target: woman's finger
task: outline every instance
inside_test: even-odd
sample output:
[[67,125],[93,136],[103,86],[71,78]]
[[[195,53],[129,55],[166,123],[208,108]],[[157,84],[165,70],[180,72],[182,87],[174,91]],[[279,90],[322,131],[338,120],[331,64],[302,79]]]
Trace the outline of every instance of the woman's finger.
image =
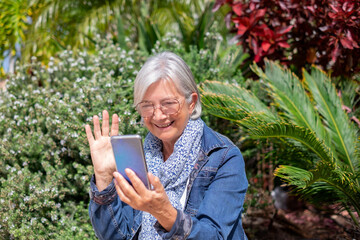
[[111,133],[111,137],[112,136],[118,135],[119,127],[119,118],[117,114],[113,114],[112,117]]
[[144,184],[141,180],[136,174],[135,172],[128,168],[124,170],[125,171],[131,182],[133,187],[137,193],[138,194],[141,196],[142,195],[147,191],[147,189]]
[[102,136],[104,136],[108,137],[109,135],[109,115],[107,111],[105,110],[103,110],[102,117],[103,121],[102,119]]
[[95,140],[98,140],[101,136],[101,132],[100,128],[99,117],[96,115],[93,116],[94,130]]
[[122,175],[117,172],[116,171],[113,175],[115,178],[119,186],[122,191],[122,192],[130,201],[134,202],[139,200],[139,196],[138,195],[135,191],[134,189]]
[[115,179],[115,187],[118,194],[121,200],[122,201],[128,204],[131,202],[129,198],[127,198],[121,189],[120,185],[119,185],[117,180],[116,179],[120,177],[115,175],[121,175],[117,173],[113,173],[115,174],[113,175]]
[[150,184],[153,186],[153,190],[157,191],[155,192],[160,192],[164,191],[164,189],[162,184],[159,178],[155,176],[150,172],[148,172],[148,176]]
[[85,129],[88,141],[90,146],[93,144],[94,140],[94,138],[92,133],[91,128],[87,123],[85,126]]

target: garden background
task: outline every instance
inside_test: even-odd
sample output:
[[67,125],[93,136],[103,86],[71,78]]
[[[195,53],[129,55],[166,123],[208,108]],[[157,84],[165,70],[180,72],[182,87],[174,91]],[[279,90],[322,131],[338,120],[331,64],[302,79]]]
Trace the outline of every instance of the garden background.
[[199,0],[149,0],[78,1],[52,0],[0,0],[0,137],[0,239],[96,239],[87,214],[89,181],[93,171],[84,126],[105,109],[120,116],[120,134],[138,133],[143,136],[147,132],[139,125],[139,118],[132,105],[132,87],[135,76],[146,59],[152,54],[167,50],[177,53],[188,63],[201,90],[204,112],[202,118],[209,126],[230,138],[241,150],[245,159],[249,185],[243,218],[243,224],[249,239],[359,239],[360,188],[359,131],[360,35],[360,2],[353,0],[271,0],[267,1]]

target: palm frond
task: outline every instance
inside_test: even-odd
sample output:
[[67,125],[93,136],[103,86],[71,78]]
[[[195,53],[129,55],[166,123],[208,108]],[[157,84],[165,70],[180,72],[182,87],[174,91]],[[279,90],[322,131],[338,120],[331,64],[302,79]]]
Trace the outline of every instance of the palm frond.
[[256,113],[262,113],[265,122],[273,122],[279,119],[278,116],[271,112],[270,109],[253,94],[249,91],[241,87],[216,81],[205,81],[199,88],[202,94],[202,101],[204,105],[208,107],[210,113],[215,113],[221,118],[222,114],[218,112],[217,107],[221,107],[221,112],[229,116],[233,116],[232,120],[242,120],[243,118]]
[[295,74],[288,70],[283,69],[277,63],[266,61],[265,69],[265,73],[256,65],[252,65],[252,70],[268,84],[269,88],[269,94],[273,96],[274,100],[280,108],[284,110],[287,117],[294,123],[300,126],[307,128],[316,133],[319,138],[324,141],[327,146],[331,148],[331,143],[328,138],[326,130],[322,124],[320,116],[315,110],[314,106],[308,96],[301,82]]
[[282,165],[289,165],[297,167],[304,169],[311,169],[314,165],[314,160],[312,159],[316,159],[319,157],[315,153],[310,151],[301,144],[294,140],[292,142],[291,139],[279,138],[281,139],[273,139],[274,149],[276,149],[276,154],[275,152],[276,160],[277,164]]
[[[353,174],[352,173],[339,168],[334,161],[318,161],[314,169],[308,170],[303,169],[291,166],[283,165],[279,167],[275,170],[275,176],[281,177],[289,185],[295,187],[295,191],[307,200],[313,200],[317,203],[320,199],[327,202],[340,202],[346,205],[351,204],[357,212],[360,212],[360,196],[359,194],[360,190],[357,185]],[[315,200],[314,197],[319,198]]]
[[199,49],[203,49],[204,47],[204,41],[205,35],[208,31],[214,20],[214,14],[212,10],[214,3],[215,2],[208,2],[205,7],[199,18],[199,20],[194,30],[191,35],[192,35],[192,41],[197,44]]
[[313,67],[310,75],[305,69],[303,72],[304,76],[304,80],[312,94],[314,100],[317,104],[317,108],[323,117],[326,125],[329,130],[330,136],[335,148],[338,153],[341,160],[350,167],[352,172],[355,173],[359,166],[359,159],[355,152],[356,143],[358,144],[356,130],[347,115],[342,108],[341,100],[338,96],[335,87],[331,82],[327,75],[318,68]]
[[334,156],[330,150],[324,143],[321,139],[319,139],[315,133],[308,129],[291,123],[281,122],[273,122],[275,123],[270,123],[263,125],[258,125],[255,127],[248,129],[248,133],[253,137],[258,138],[284,138],[293,139],[299,142],[307,148],[313,152],[321,159],[332,162],[334,160]]

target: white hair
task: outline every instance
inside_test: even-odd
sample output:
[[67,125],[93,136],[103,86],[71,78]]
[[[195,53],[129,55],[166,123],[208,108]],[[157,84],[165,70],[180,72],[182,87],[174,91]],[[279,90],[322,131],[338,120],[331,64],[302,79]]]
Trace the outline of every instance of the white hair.
[[202,109],[201,107],[200,96],[198,89],[191,71],[187,64],[184,61],[184,60],[177,55],[171,52],[163,52],[149,58],[145,63],[137,75],[134,85],[134,104],[135,106],[142,101],[146,91],[150,85],[160,80],[173,81],[179,92],[185,96],[187,103],[191,103],[192,99],[192,93],[197,93],[198,98],[193,111],[190,118],[192,119],[196,119],[200,117]]

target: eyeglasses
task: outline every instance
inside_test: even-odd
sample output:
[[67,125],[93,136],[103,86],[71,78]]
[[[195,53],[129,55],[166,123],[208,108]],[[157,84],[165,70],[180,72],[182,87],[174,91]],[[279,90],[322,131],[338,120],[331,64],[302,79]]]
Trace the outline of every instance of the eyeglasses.
[[144,118],[148,118],[153,117],[154,114],[156,109],[158,108],[166,115],[171,115],[176,114],[179,112],[180,108],[180,104],[179,100],[175,99],[165,99],[160,102],[160,106],[159,107],[155,107],[153,103],[149,101],[145,101],[141,102],[136,105],[136,108],[140,115]]

